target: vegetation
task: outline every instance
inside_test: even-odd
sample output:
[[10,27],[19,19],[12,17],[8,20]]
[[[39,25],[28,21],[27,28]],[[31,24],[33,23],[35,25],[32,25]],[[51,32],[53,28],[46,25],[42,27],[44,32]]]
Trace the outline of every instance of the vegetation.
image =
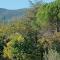
[[33,4],[31,0],[30,3],[32,3],[32,4],[31,8],[30,8],[22,19],[16,19],[12,20],[7,23],[8,22],[4,22],[0,23],[0,60],[60,60],[60,2],[59,0],[55,0],[55,1],[48,3],[46,3],[42,1],[43,2],[39,1],[38,1],[34,3]]

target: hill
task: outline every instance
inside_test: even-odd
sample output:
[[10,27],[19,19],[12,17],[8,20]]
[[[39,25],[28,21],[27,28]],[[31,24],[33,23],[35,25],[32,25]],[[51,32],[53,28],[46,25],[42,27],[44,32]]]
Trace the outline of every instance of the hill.
[[12,18],[16,18],[24,16],[28,9],[26,8],[14,10],[10,10],[2,8],[0,8],[0,21],[7,20],[11,20]]

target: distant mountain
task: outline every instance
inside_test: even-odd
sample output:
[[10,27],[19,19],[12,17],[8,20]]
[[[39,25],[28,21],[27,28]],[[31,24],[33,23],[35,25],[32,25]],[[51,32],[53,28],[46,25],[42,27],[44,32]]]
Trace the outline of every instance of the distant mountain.
[[2,8],[0,8],[0,21],[6,20],[10,20],[15,17],[15,18],[24,16],[26,13],[28,9],[26,8],[14,10],[10,10]]

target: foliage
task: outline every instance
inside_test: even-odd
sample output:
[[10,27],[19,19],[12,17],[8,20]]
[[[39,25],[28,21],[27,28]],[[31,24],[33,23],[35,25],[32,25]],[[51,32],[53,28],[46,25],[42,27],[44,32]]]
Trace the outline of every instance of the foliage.
[[45,3],[41,4],[41,1],[39,5],[37,5],[37,3],[31,8],[29,8],[31,9],[27,11],[26,16],[24,16],[22,20],[20,19],[16,20],[18,19],[15,19],[6,24],[0,23],[0,58],[5,58],[0,60],[10,60],[8,59],[13,60],[59,60],[60,58],[60,31],[59,33],[60,25],[60,4],[59,6],[60,2],[59,0],[55,0],[57,1],[54,1],[50,3]]

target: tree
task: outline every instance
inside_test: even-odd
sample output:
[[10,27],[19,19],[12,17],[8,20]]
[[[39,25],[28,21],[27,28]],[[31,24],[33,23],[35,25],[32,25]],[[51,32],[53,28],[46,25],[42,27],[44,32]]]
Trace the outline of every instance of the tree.
[[[59,29],[60,23],[60,16],[59,18],[60,14],[60,9],[59,5],[60,7],[59,2],[55,1],[54,2],[47,4],[49,3],[42,5],[43,6],[39,8],[37,15],[37,21],[36,21],[38,25],[39,25],[44,28],[45,27],[52,26],[50,27],[58,30],[56,31],[59,32],[60,27]],[[53,30],[54,29],[52,29],[52,30]]]

